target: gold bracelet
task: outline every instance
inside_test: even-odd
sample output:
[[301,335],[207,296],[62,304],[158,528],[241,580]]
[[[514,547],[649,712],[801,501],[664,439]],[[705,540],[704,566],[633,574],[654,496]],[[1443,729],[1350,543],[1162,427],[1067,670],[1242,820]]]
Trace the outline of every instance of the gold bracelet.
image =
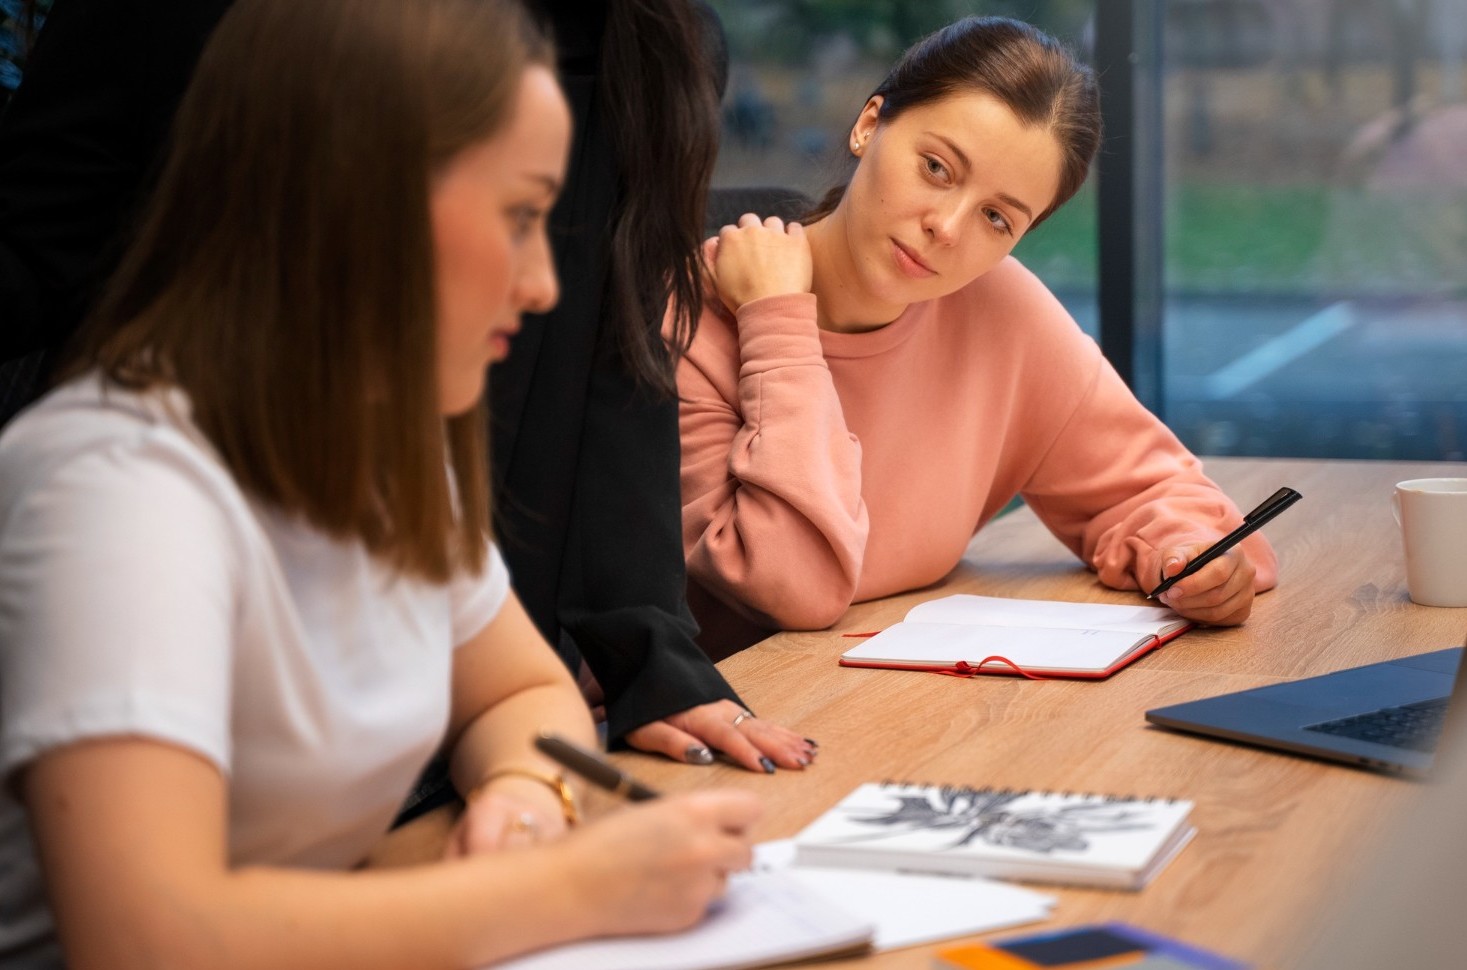
[[515,776],[531,779],[547,786],[560,798],[562,812],[567,827],[574,827],[579,821],[579,810],[572,790],[563,775],[544,772],[522,767],[505,767],[491,772],[469,791],[465,798],[465,802],[469,801],[494,781],[502,777]]

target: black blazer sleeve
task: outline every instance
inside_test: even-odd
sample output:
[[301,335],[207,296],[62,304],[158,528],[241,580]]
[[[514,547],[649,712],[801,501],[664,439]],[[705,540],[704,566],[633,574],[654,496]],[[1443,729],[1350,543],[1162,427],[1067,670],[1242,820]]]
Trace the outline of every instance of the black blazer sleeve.
[[562,622],[606,692],[609,738],[618,739],[635,727],[700,704],[726,698],[741,701],[694,640],[697,629],[685,600],[685,569],[680,532],[681,514],[677,401],[654,399],[603,353],[593,371],[581,447],[572,537],[565,559],[562,598]]
[[117,260],[133,218],[156,169],[168,128],[203,44],[228,5],[228,0],[56,0],[28,60],[22,83],[0,119],[0,329],[0,361],[65,345]]

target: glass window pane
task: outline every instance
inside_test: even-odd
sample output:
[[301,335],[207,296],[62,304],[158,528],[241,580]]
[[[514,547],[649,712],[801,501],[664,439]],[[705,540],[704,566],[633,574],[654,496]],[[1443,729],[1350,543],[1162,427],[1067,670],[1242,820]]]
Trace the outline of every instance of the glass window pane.
[[1191,447],[1203,453],[1461,460],[1467,453],[1467,86],[1462,64],[1467,45],[1467,0],[1161,0],[1164,20],[1166,418]]

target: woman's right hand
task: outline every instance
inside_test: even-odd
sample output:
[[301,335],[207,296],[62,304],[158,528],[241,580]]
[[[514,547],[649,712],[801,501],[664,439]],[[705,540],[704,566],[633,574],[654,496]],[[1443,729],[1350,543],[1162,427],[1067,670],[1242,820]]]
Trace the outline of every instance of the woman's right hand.
[[670,932],[691,926],[703,916],[711,902],[725,892],[728,874],[747,869],[753,860],[749,831],[762,812],[762,803],[753,793],[735,790],[713,790],[670,796],[624,809],[577,830],[554,845],[554,850],[568,853],[574,877],[571,890],[580,896],[580,913],[595,914],[595,936]]
[[796,222],[785,224],[780,218],[772,216],[761,221],[753,212],[740,216],[737,226],[724,226],[719,235],[719,244],[710,269],[721,301],[735,314],[744,304],[766,296],[809,292],[812,286],[813,262],[803,226]]

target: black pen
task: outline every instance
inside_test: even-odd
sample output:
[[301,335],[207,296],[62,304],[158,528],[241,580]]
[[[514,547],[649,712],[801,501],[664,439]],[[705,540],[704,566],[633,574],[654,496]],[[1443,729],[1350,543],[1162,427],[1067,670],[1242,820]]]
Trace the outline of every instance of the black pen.
[[643,801],[658,798],[658,793],[625,773],[599,755],[551,734],[540,734],[535,741],[536,748],[559,764],[590,782],[630,801]]
[[1251,512],[1244,517],[1244,523],[1194,558],[1177,574],[1163,581],[1147,595],[1145,599],[1153,599],[1170,588],[1179,581],[1194,574],[1213,560],[1222,555],[1302,497],[1300,493],[1291,488],[1282,487]]

